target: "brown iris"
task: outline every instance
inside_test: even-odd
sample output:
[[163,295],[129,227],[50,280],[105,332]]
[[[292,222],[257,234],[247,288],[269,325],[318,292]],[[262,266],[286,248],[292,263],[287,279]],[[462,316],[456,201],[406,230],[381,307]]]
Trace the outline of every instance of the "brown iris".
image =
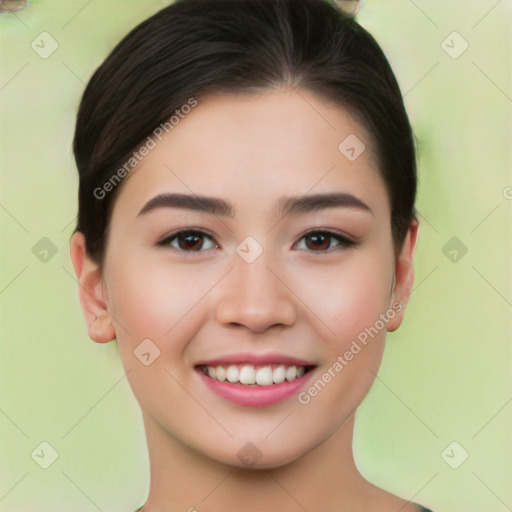
[[[326,234],[314,234],[305,236],[306,243],[306,247],[314,251],[328,249],[330,245],[330,236]],[[313,242],[313,247],[309,247],[308,240]]]

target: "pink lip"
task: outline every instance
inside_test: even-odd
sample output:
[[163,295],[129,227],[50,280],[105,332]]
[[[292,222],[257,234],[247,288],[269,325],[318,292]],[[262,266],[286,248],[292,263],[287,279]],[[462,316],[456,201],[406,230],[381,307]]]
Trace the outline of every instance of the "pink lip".
[[262,355],[251,353],[239,353],[224,356],[214,359],[201,361],[196,363],[195,366],[205,365],[206,366],[215,366],[231,364],[244,364],[242,363],[257,365],[274,364],[278,364],[302,366],[316,366],[315,363],[308,361],[291,357],[276,353],[260,354]]
[[313,371],[309,371],[302,376],[292,381],[286,381],[280,384],[274,384],[270,386],[250,385],[245,385],[237,383],[223,382],[218,381],[204,374],[200,367],[196,367],[196,370],[202,380],[208,388],[218,395],[239,405],[250,407],[258,407],[269,406],[280,402],[299,392],[305,385],[307,381],[311,378]]

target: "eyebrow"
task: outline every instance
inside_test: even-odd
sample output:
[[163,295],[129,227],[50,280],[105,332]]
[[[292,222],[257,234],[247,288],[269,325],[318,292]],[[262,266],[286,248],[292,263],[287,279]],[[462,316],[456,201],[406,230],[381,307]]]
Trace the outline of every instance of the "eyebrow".
[[[326,193],[312,195],[288,197],[281,197],[277,203],[277,214],[282,217],[313,212],[328,208],[339,207],[356,209],[373,213],[370,207],[360,199],[351,194],[345,193]],[[160,208],[183,208],[230,218],[235,218],[236,210],[234,205],[223,199],[213,197],[172,193],[158,195],[148,201],[139,212],[138,217]]]

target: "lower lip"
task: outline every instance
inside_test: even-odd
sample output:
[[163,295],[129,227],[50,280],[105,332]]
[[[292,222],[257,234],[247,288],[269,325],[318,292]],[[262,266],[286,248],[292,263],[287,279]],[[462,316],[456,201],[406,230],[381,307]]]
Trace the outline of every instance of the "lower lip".
[[223,382],[218,381],[206,375],[199,369],[196,370],[205,384],[216,394],[239,405],[250,407],[256,407],[269,406],[283,401],[291,396],[296,395],[311,377],[313,370],[306,373],[302,376],[292,381],[286,381],[280,384],[274,384],[269,386],[251,385],[245,385],[237,383]]

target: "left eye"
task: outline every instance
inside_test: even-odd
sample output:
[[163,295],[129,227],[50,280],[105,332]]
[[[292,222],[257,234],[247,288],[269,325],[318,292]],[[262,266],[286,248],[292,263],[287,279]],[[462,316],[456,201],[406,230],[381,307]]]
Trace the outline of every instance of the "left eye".
[[[156,244],[160,246],[169,246],[178,251],[190,254],[204,252],[200,249],[209,249],[218,247],[218,245],[211,236],[204,232],[195,230],[185,230],[173,234]],[[298,243],[294,245],[294,248],[305,249],[311,252],[328,252],[327,249],[331,248],[332,243],[332,239],[337,241],[336,247],[350,247],[357,243],[343,236],[327,231],[311,231],[303,236]],[[202,239],[209,239],[211,242],[209,246],[202,241]],[[304,244],[300,247],[300,242],[304,240]]]
[[334,239],[338,242],[337,247],[349,247],[356,244],[353,241],[343,236],[327,231],[312,231],[303,236],[300,241],[304,240],[304,245],[307,249],[311,249],[312,252],[329,252],[323,249],[330,248],[332,239]]

